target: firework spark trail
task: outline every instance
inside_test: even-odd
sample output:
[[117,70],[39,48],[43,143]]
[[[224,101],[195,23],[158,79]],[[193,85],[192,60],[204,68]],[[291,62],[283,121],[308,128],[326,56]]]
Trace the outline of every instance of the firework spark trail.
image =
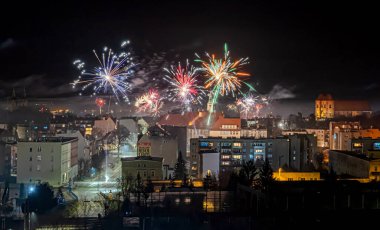
[[[133,58],[130,52],[123,52],[119,54],[113,52],[112,49],[105,47],[100,57],[94,49],[93,51],[99,66],[95,67],[92,71],[86,71],[85,66],[85,61],[77,60],[73,63],[80,71],[80,76],[72,84],[74,89],[78,85],[82,85],[80,95],[89,88],[92,88],[92,95],[112,93],[115,96],[117,100],[123,99],[128,102],[128,93],[130,89],[130,80],[134,75],[134,68],[137,64],[133,62]],[[125,47],[130,41],[123,41],[120,47]]]
[[168,92],[168,100],[175,102],[179,102],[184,110],[191,111],[191,104],[201,104],[202,100],[205,95],[204,90],[202,86],[198,85],[197,76],[197,69],[190,65],[187,60],[186,66],[182,67],[180,63],[176,66],[171,65],[170,69],[164,68],[166,74],[164,79],[169,83]]
[[149,91],[136,99],[135,105],[137,108],[137,112],[142,113],[140,112],[145,112],[149,113],[154,116],[158,116],[163,106],[163,102],[157,90],[153,89],[149,89]]
[[[234,98],[240,90],[242,84],[246,85],[250,88],[254,88],[247,83],[246,83],[239,78],[245,76],[250,76],[250,73],[242,72],[241,69],[244,65],[248,64],[248,58],[241,58],[236,61],[232,61],[230,57],[228,47],[226,43],[224,46],[224,58],[220,59],[216,58],[214,54],[210,55],[206,53],[207,60],[202,60],[198,54],[196,54],[197,59],[194,61],[200,62],[202,66],[199,70],[203,71],[208,78],[205,83],[205,88],[210,90],[210,97],[212,97],[211,103],[212,103],[211,109],[210,113],[214,112],[214,107],[216,103],[217,105],[219,95],[223,96],[231,94]],[[211,114],[208,120],[208,125],[210,123]]]
[[268,105],[269,101],[268,100],[265,96],[258,95],[254,95],[250,93],[246,94],[244,94],[242,98],[237,99],[236,103],[235,104],[236,108],[239,108],[240,113],[244,115],[246,119],[251,118],[255,116],[258,116],[261,110],[264,106]]

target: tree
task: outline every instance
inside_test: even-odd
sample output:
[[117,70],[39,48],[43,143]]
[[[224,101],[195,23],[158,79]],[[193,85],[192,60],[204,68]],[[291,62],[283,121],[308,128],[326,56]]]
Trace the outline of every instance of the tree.
[[209,190],[211,185],[211,175],[209,174],[207,174],[203,180],[203,185],[205,190]]
[[127,198],[129,198],[130,192],[132,192],[134,187],[133,178],[131,175],[130,175],[120,178],[117,179],[118,185],[118,187],[121,191],[121,193],[124,199]]
[[3,214],[8,214],[12,212],[13,210],[13,205],[9,202],[9,183],[6,179],[5,184],[5,185],[2,196],[2,201],[0,205],[0,213]]
[[334,185],[334,187],[337,181],[337,175],[334,169],[333,170],[333,166],[330,166],[330,168],[327,175],[326,176],[325,181],[330,185]]
[[273,171],[270,165],[268,158],[266,158],[264,163],[262,167],[259,172],[259,178],[257,186],[258,188],[259,189],[264,192],[269,192],[275,180],[274,181],[273,175]]
[[79,179],[83,179],[82,178],[87,176],[89,171],[90,165],[90,160],[87,160],[83,158],[80,158],[78,161],[78,175]]
[[150,193],[154,192],[154,186],[152,180],[151,181],[150,177],[148,177],[146,185],[146,192]]
[[106,154],[105,150],[101,149],[98,154],[93,154],[92,157],[92,167],[93,167],[98,171],[96,172],[100,172],[102,168],[102,164],[106,156]]
[[34,189],[34,191],[30,191],[28,196],[29,204],[29,211],[33,211],[37,213],[43,213],[49,210],[55,206],[57,204],[54,196],[54,192],[51,186],[47,183],[41,183],[43,184],[38,184]]
[[236,191],[239,181],[239,177],[236,172],[232,172],[229,174],[225,174],[228,175],[229,175],[228,183],[226,189],[229,191]]
[[213,188],[214,190],[217,185],[217,180],[215,175],[213,174],[207,174],[203,180],[204,189],[207,190],[211,189],[212,190]]
[[248,161],[243,161],[243,162],[242,166],[239,172],[239,183],[240,183],[247,186],[252,187],[256,176],[257,174],[257,170],[254,161],[250,160]]
[[138,173],[135,181],[135,185],[133,191],[135,197],[137,197],[137,204],[140,205],[141,195],[144,191],[144,185],[140,175],[138,171]]
[[169,174],[170,185],[173,189],[175,185],[174,179],[175,178],[170,175],[172,174]]
[[160,192],[164,192],[167,191],[166,185],[163,183],[160,189]]
[[183,180],[187,178],[186,171],[186,162],[183,160],[182,153],[180,150],[179,152],[176,164],[175,163],[174,174],[174,179],[179,180]]
[[122,144],[130,135],[130,131],[125,126],[118,124],[118,126],[116,132],[117,142],[117,146],[118,154],[120,154],[120,148]]

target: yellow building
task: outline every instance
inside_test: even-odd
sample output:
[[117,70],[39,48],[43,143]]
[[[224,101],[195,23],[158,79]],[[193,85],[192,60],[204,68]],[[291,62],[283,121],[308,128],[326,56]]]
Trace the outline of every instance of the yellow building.
[[334,101],[331,95],[329,94],[320,94],[316,100],[315,103],[315,116],[316,120],[321,120],[330,119],[334,117]]
[[338,117],[351,117],[362,116],[364,115],[368,117],[372,114],[371,106],[368,101],[364,100],[334,100],[330,94],[320,94],[315,101],[315,116],[316,120],[324,120],[333,118]]
[[279,181],[307,181],[320,180],[320,173],[318,172],[285,172],[281,171],[281,167],[278,172],[273,172],[273,178]]
[[140,174],[141,179],[143,180],[147,180],[148,178],[152,180],[162,180],[163,176],[162,175],[162,164],[163,158],[158,157],[142,156],[140,157],[131,157],[121,158],[122,168],[122,174],[123,178],[131,177],[133,178],[137,178],[137,174]]

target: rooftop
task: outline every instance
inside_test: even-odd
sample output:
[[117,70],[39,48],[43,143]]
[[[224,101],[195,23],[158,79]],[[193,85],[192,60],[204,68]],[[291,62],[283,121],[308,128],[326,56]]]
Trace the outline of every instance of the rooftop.
[[18,141],[21,142],[62,142],[60,143],[67,142],[71,142],[79,139],[76,137],[42,137],[37,139],[36,139],[33,141]]
[[339,153],[350,156],[364,160],[368,161],[372,161],[377,160],[375,161],[380,161],[380,159],[376,159],[370,158],[366,155],[364,154],[359,154],[356,152],[351,151],[335,150],[331,150],[328,152],[334,152]]
[[369,102],[365,100],[335,100],[334,103],[335,111],[371,111],[371,108]]
[[330,95],[332,94],[320,94],[317,98],[317,100],[333,100],[332,96]]
[[155,161],[162,162],[163,160],[163,158],[162,157],[158,157],[144,156],[139,156],[135,157],[127,157],[121,158],[121,161],[136,161],[140,160],[151,161]]

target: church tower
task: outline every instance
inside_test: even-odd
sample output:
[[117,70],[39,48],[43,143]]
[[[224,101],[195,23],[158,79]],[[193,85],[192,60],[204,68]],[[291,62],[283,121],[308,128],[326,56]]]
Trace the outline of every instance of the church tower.
[[209,100],[208,98],[207,109],[207,110],[210,114],[211,113],[215,112],[215,104],[213,102],[213,95],[211,91],[208,95]]

